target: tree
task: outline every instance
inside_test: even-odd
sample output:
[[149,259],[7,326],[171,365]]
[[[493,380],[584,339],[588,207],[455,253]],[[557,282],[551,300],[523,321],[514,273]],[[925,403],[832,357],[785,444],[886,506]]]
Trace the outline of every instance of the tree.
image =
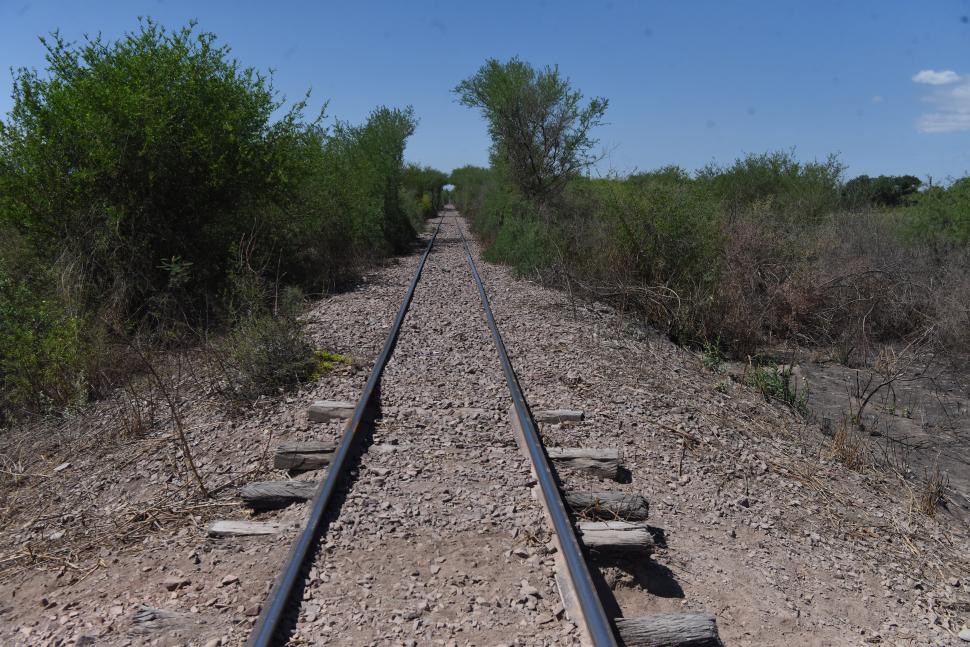
[[593,98],[583,107],[583,94],[572,88],[568,79],[561,76],[557,66],[537,69],[516,57],[504,63],[491,58],[473,75],[460,83],[454,90],[463,105],[480,109],[489,124],[494,165],[506,168],[513,183],[525,196],[537,202],[540,207],[551,197],[561,191],[567,181],[598,160],[592,151],[599,141],[590,135],[592,129],[600,125],[608,104],[605,98]]
[[46,48],[47,74],[27,69],[16,70],[12,112],[0,129],[0,218],[21,233],[42,258],[58,259],[83,269],[91,301],[115,303],[122,314],[149,309],[175,285],[198,298],[182,307],[199,311],[209,295],[217,292],[225,275],[229,246],[254,230],[256,217],[265,205],[286,195],[305,134],[301,102],[284,111],[269,79],[250,68],[242,68],[212,33],[194,31],[194,25],[170,32],[150,20],[142,22],[138,30],[110,43],[97,37],[75,46],[56,34],[42,41]]

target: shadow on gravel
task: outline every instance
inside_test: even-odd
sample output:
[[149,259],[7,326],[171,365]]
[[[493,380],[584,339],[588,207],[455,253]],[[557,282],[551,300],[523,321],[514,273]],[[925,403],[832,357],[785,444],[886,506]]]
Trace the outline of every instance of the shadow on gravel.
[[686,596],[672,571],[667,567],[649,558],[634,560],[618,558],[613,560],[598,555],[595,562],[599,568],[591,569],[593,578],[606,611],[614,617],[621,617],[621,613],[612,592],[612,588],[603,575],[602,569],[607,568],[616,569],[626,575],[616,582],[616,586],[636,587],[644,590],[657,597],[682,599]]
[[[327,506],[325,515],[318,529],[317,536],[310,548],[309,555],[314,556],[320,555],[323,542],[333,521],[338,518],[352,486],[358,475],[361,459],[373,442],[376,422],[382,417],[381,398],[381,384],[379,381],[372,396],[369,414],[364,420],[357,444],[353,449],[345,465],[346,473],[340,485],[334,492]],[[302,601],[309,581],[309,572],[317,560],[310,556],[302,565],[299,578],[291,593],[284,618],[275,632],[273,644],[280,646],[286,645],[294,634],[299,618],[302,603],[293,601]]]

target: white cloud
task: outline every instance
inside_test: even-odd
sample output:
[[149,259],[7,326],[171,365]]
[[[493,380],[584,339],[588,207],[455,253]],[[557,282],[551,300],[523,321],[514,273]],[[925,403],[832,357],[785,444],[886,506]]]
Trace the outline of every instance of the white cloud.
[[882,103],[884,99],[881,95],[875,95],[871,97],[871,102],[875,104]]
[[932,70],[923,70],[912,76],[912,81],[923,84],[934,85],[945,85],[955,83],[961,80],[961,76],[951,70],[936,71]]
[[970,78],[963,78],[959,83],[942,88],[937,88],[930,94],[924,97],[924,101],[933,105],[933,110],[922,115],[917,119],[916,127],[920,132],[929,133],[943,133],[965,131],[970,130]]

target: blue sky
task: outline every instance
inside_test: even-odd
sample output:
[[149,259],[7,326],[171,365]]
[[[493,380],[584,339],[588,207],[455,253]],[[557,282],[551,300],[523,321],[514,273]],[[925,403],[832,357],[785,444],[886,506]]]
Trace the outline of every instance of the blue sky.
[[970,0],[898,1],[727,2],[553,2],[435,2],[184,2],[180,0],[56,2],[33,0],[0,0],[0,67],[4,68],[0,113],[9,111],[10,67],[43,67],[43,51],[36,37],[58,28],[69,40],[99,32],[112,39],[137,26],[136,16],[147,15],[172,28],[198,18],[200,28],[217,33],[242,63],[275,71],[275,84],[287,97],[298,98],[310,87],[314,107],[329,100],[328,115],[359,122],[375,105],[413,105],[422,123],[408,146],[407,158],[446,170],[468,163],[486,164],[488,143],[484,125],[476,113],[457,104],[449,90],[490,56],[503,59],[516,55],[535,64],[556,64],[585,94],[609,97],[608,125],[597,132],[607,155],[596,172],[645,170],[672,163],[692,170],[709,162],[727,163],[743,153],[794,148],[801,159],[820,159],[837,152],[850,174],[910,173],[940,179],[970,174]]

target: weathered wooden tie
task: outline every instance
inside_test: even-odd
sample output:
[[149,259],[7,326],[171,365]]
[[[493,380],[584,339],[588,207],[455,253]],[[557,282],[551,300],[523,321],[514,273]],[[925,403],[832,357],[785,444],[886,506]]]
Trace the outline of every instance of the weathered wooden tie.
[[298,471],[306,471],[320,468],[329,464],[336,447],[335,442],[325,441],[309,441],[307,442],[291,442],[283,443],[277,448],[274,458],[274,468]]
[[284,507],[292,503],[306,501],[313,497],[318,483],[310,481],[284,480],[276,480],[250,483],[241,487],[239,493],[242,500],[251,507],[257,509],[270,509]]
[[621,521],[604,521],[600,522],[582,522],[578,524],[579,535],[584,545],[594,554],[603,554],[611,556],[629,556],[648,555],[652,553],[654,548],[653,538],[648,529],[645,525]]
[[626,647],[720,647],[722,644],[719,637],[714,616],[701,613],[666,613],[632,618],[619,618],[614,621],[619,636]]
[[208,534],[213,537],[231,537],[252,536],[269,535],[278,534],[282,529],[280,524],[269,522],[260,522],[241,520],[221,520],[212,522],[208,529]]
[[601,478],[607,478],[613,480],[619,480],[620,474],[620,451],[615,448],[580,448],[550,447],[546,451],[550,459],[555,463],[557,468],[562,468],[585,471]]
[[566,491],[564,495],[564,500],[574,513],[590,519],[640,521],[647,519],[649,508],[647,500],[641,494],[629,494],[621,492],[612,492]]
[[583,411],[563,409],[553,409],[551,410],[542,410],[533,412],[533,417],[536,422],[545,423],[578,422],[583,420],[585,416]]
[[310,422],[328,422],[334,420],[342,420],[351,419],[356,405],[352,402],[332,400],[320,400],[315,402],[308,408],[308,418]]

